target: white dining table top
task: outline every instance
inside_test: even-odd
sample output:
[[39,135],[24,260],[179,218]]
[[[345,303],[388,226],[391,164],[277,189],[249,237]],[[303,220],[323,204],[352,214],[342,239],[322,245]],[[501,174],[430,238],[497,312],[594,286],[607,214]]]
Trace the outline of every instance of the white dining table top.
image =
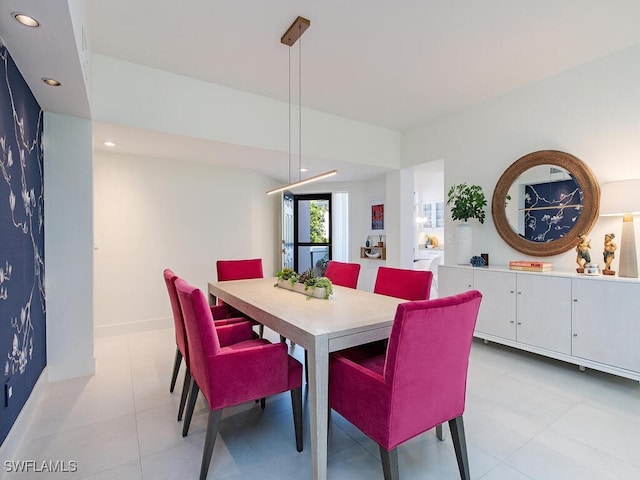
[[245,302],[270,315],[285,320],[290,324],[298,327],[315,336],[322,335],[339,336],[347,332],[355,332],[368,329],[374,326],[391,326],[394,318],[397,305],[405,300],[339,286],[333,286],[333,295],[328,299],[309,298],[304,294],[273,286],[278,279],[274,278],[218,282],[210,284],[210,294],[217,288],[224,290],[226,296],[230,295],[236,297],[236,302],[229,302],[241,310],[237,303]]

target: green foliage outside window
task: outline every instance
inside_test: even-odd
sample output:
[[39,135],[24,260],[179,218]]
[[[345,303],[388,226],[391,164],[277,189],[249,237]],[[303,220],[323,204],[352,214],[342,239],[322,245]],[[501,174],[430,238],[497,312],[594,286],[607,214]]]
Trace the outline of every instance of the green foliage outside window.
[[325,221],[325,217],[326,205],[317,203],[312,201],[310,205],[310,239],[312,243],[327,243],[328,239]]

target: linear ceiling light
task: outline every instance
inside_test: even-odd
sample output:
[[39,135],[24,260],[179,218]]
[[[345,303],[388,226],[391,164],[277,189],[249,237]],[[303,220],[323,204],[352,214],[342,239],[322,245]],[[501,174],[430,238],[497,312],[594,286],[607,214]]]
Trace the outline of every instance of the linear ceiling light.
[[[268,195],[295,188],[337,174],[337,170],[331,170],[302,180],[302,172],[308,170],[302,168],[302,163],[301,159],[302,153],[301,145],[302,131],[302,124],[301,119],[302,115],[301,94],[301,45],[300,43],[299,56],[298,81],[299,85],[298,96],[298,111],[300,125],[298,135],[299,133],[298,163],[299,179],[296,183],[291,181],[291,138],[292,134],[291,115],[291,55],[289,52],[289,152],[288,156],[289,160],[288,166],[289,184],[267,191]],[[298,16],[281,38],[281,43],[291,47],[297,42],[310,25],[310,21],[302,17]]]
[[326,178],[337,174],[337,170],[334,169],[302,180],[278,187],[268,191],[267,194],[269,195],[273,194],[314,182],[318,180]]

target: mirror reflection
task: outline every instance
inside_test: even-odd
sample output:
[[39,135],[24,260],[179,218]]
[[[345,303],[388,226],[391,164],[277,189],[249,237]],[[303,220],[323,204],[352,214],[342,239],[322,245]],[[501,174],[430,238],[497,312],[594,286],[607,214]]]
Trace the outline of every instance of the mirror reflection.
[[525,170],[511,185],[506,196],[505,211],[508,222],[514,232],[524,239],[535,242],[549,242],[563,237],[569,233],[580,217],[583,206],[583,193],[578,183],[566,169],[553,164],[541,164]]
[[598,218],[600,192],[598,183],[588,166],[578,158],[568,153],[554,150],[542,150],[527,154],[516,161],[505,170],[499,179],[494,190],[491,207],[494,224],[499,235],[509,246],[522,253],[534,256],[553,256],[576,248],[577,235],[589,233]]

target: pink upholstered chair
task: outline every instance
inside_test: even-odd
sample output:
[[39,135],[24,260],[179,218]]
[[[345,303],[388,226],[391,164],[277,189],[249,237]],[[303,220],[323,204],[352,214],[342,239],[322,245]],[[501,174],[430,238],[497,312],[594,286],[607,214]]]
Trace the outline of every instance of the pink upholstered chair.
[[462,480],[470,480],[462,415],[465,407],[467,373],[472,337],[481,298],[480,292],[473,290],[458,295],[425,301],[406,302],[398,306],[386,352],[381,342],[334,353],[330,356],[329,387],[330,406],[356,426],[379,445],[385,480],[398,479],[398,445],[448,420]]
[[348,263],[329,260],[325,274],[325,275],[332,283],[332,284],[346,287],[354,289],[357,288],[359,273],[361,266],[357,263]]
[[415,270],[386,267],[381,266],[378,270],[374,289],[374,293],[385,295],[412,301],[429,299],[431,286],[433,275],[430,271]]
[[[165,269],[163,275],[168,292],[173,315],[176,343],[176,351],[170,387],[170,392],[174,391],[175,385],[183,357],[186,369],[178,415],[178,422],[182,419],[183,413],[187,398],[191,379],[189,364],[188,344],[184,325],[184,321],[175,285],[176,280],[179,278],[171,269]],[[213,321],[218,332],[221,342],[224,346],[234,343],[238,338],[245,339],[241,335],[244,330],[237,330],[229,325],[245,322],[244,323],[251,325],[244,317],[236,317]],[[213,309],[218,307],[210,307]]]
[[[218,281],[226,281],[261,278],[264,278],[262,260],[258,259],[222,260],[218,260],[216,263]],[[227,315],[234,317],[242,314],[231,307],[226,306],[229,310]],[[264,332],[264,325],[251,319],[254,324],[259,326],[259,335],[262,339]],[[221,309],[213,314],[223,315]],[[218,305],[225,305],[223,301],[218,300]]]
[[183,427],[183,436],[187,435],[198,394],[201,390],[210,409],[200,474],[200,480],[206,479],[223,410],[223,408],[287,391],[291,392],[297,451],[302,452],[302,365],[287,354],[287,346],[283,343],[273,344],[264,339],[254,339],[236,343],[231,346],[222,347],[212,321],[211,311],[204,294],[198,289],[179,279],[176,286],[185,322],[189,350],[192,384]]

